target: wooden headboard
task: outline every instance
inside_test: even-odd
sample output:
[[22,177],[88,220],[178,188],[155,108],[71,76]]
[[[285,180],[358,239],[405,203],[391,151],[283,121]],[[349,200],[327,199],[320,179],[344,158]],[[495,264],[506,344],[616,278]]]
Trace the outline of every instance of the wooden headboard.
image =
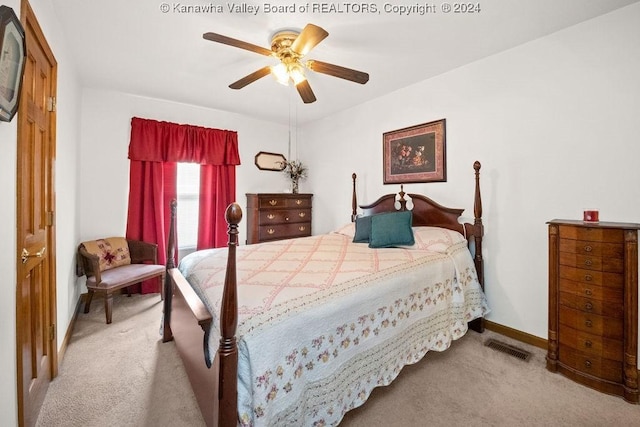
[[439,204],[425,196],[417,194],[406,194],[402,190],[397,194],[388,194],[381,197],[376,201],[369,205],[360,205],[364,216],[371,215],[378,213],[394,211],[404,211],[408,209],[406,195],[414,205],[410,208],[412,212],[412,222],[413,226],[431,226],[452,229],[466,235],[463,224],[459,223],[458,219],[461,215],[464,209],[447,208]]
[[430,226],[446,228],[459,232],[465,236],[474,251],[474,261],[480,282],[484,290],[484,282],[482,248],[482,239],[484,232],[482,221],[482,206],[480,188],[480,162],[476,161],[473,166],[475,173],[474,218],[474,223],[460,223],[459,218],[465,209],[449,208],[441,205],[424,195],[405,193],[402,184],[400,193],[394,194],[388,194],[381,197],[372,204],[358,206],[356,193],[356,173],[352,174],[353,187],[352,198],[352,209],[351,220],[356,221],[358,207],[362,210],[362,215],[366,216],[378,213],[409,210],[405,196],[409,197],[413,205],[410,209],[412,213],[412,226]]

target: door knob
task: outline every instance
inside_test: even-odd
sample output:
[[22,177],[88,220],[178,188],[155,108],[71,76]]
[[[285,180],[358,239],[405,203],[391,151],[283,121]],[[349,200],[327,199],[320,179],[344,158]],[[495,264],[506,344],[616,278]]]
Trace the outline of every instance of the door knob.
[[25,248],[23,248],[21,255],[21,259],[23,264],[27,262],[28,258],[41,258],[45,255],[46,247],[42,247],[42,249],[36,253],[32,254]]

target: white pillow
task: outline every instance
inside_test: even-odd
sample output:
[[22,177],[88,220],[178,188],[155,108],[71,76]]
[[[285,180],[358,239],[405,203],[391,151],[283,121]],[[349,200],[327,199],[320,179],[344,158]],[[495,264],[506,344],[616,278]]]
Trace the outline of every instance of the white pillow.
[[454,245],[461,242],[466,241],[465,237],[459,232],[444,228],[436,227],[413,227],[415,244],[410,246],[402,246],[409,249],[424,250],[428,250],[440,253],[446,253],[449,248]]

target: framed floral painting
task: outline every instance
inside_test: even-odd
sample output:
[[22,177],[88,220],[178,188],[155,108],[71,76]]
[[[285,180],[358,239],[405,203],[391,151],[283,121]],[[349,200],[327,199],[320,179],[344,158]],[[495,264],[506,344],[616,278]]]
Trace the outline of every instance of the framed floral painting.
[[383,152],[384,184],[436,182],[446,182],[446,119],[439,120],[384,133],[383,138]]

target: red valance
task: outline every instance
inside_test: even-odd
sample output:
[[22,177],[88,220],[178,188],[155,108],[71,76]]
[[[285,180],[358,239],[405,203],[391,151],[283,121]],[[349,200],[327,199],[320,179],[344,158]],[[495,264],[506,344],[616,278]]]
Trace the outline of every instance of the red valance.
[[237,140],[237,132],[233,131],[214,129],[190,125],[178,124],[134,117],[131,123],[131,136],[129,148],[129,159],[141,161],[164,162],[185,162],[214,165],[239,165],[240,161]]

